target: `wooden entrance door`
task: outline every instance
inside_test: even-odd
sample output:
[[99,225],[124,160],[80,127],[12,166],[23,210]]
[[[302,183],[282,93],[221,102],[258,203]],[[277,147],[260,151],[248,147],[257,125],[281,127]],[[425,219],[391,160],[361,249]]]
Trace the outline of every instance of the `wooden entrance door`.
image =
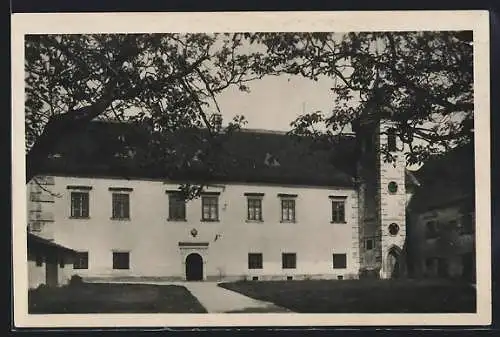
[[190,253],[186,258],[185,264],[186,280],[189,281],[198,281],[203,280],[203,260],[201,256],[199,254],[195,253]]

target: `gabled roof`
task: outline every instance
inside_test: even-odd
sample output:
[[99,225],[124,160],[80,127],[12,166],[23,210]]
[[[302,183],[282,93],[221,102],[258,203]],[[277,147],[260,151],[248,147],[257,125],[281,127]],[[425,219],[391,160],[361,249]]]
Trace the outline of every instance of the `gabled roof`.
[[55,250],[67,253],[76,253],[76,251],[64,246],[36,235],[32,233],[28,232],[27,235],[28,240],[27,241],[28,245],[28,249],[36,247],[41,247],[42,249],[49,250]]
[[[159,160],[150,161],[146,164],[145,155],[151,147],[151,134],[145,129],[135,124],[100,122],[92,122],[84,131],[62,138],[50,158],[48,158],[42,170],[44,174],[53,174],[87,176],[109,176],[133,178],[144,178],[176,180],[194,180],[198,182],[200,178],[213,181],[230,182],[267,183],[348,187],[354,186],[356,161],[355,140],[352,136],[341,137],[334,145],[312,147],[312,140],[302,137],[298,140],[282,133],[264,131],[246,130],[236,131],[222,146],[223,150],[218,158],[220,170],[216,172],[207,172],[195,167],[183,167],[175,172],[165,169],[165,165]],[[184,130],[169,139],[177,147],[181,146],[191,151],[202,144],[196,134],[199,130],[194,131]],[[131,148],[134,156],[126,155]]]
[[438,208],[453,204],[459,204],[464,207],[473,207],[475,192],[475,176],[474,153],[474,145],[471,143],[453,149],[446,153],[434,157],[427,161],[419,170],[414,173],[421,185],[416,191],[408,207],[413,211],[420,212]]

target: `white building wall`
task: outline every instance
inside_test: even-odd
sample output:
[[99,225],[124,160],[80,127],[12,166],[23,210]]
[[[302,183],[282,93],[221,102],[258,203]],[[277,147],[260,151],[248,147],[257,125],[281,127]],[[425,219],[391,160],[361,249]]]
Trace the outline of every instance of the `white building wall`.
[[[357,276],[359,268],[358,213],[357,191],[353,189],[337,189],[310,187],[232,184],[206,189],[210,191],[219,191],[219,222],[201,222],[201,198],[187,203],[187,221],[168,221],[168,195],[165,191],[176,189],[178,185],[166,184],[160,181],[61,177],[55,177],[54,192],[61,195],[53,201],[54,222],[47,223],[43,230],[51,232],[55,241],[76,250],[89,252],[89,269],[72,271],[84,277],[117,277],[124,276],[185,278],[184,253],[179,247],[178,242],[208,242],[208,249],[197,250],[204,257],[205,278],[242,278],[257,275],[280,278],[294,275],[298,278],[309,277],[336,278],[339,274],[347,278]],[[68,185],[90,186],[89,197],[90,219],[70,219],[70,191]],[[112,205],[110,187],[124,187],[133,189],[130,193],[130,220],[111,220]],[[263,193],[263,223],[247,222],[247,199],[243,193]],[[296,194],[296,223],[280,223],[281,203],[278,193]],[[331,205],[330,196],[346,196],[346,223],[340,224],[331,223]],[[130,251],[130,270],[112,270],[112,254],[113,250]],[[263,253],[263,270],[248,270],[247,256],[249,252]],[[281,255],[285,252],[297,254],[297,268],[282,270]],[[347,269],[333,269],[333,253],[347,253]],[[191,236],[192,229],[196,229],[198,233],[196,237]]]
[[29,289],[34,289],[41,285],[41,284],[45,284],[46,280],[46,274],[45,272],[46,268],[45,263],[44,261],[41,266],[37,266],[35,260],[28,259],[28,281]]

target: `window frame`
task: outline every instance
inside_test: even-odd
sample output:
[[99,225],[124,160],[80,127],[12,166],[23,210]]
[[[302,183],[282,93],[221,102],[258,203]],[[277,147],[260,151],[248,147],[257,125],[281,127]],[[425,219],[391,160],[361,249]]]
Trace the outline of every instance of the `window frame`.
[[[374,249],[375,247],[375,240],[371,238],[367,238],[369,239],[365,239],[365,250],[370,251]],[[371,245],[369,248],[368,242],[372,243],[371,244]]]
[[[297,269],[297,254],[295,253],[286,252],[282,253],[282,269]],[[293,261],[292,266],[289,266],[288,263],[290,260],[286,259],[291,257],[293,257],[292,262]]]
[[[80,251],[76,252],[75,260],[73,264],[73,269],[76,270],[88,270],[89,268],[89,252],[87,251]],[[85,258],[83,259],[84,263],[82,263],[82,257],[81,259],[82,254]]]
[[[182,192],[178,191],[172,191],[168,193],[168,221],[187,221],[187,204],[186,200],[182,197]],[[181,213],[177,211],[182,210]],[[173,210],[177,210],[174,213]]]
[[[280,197],[280,210],[281,208],[280,217],[280,222],[285,223],[296,223],[297,219],[296,210],[296,197],[288,196],[284,196]],[[288,204],[291,203],[292,207],[285,207],[285,204]],[[287,218],[285,220],[284,214],[286,214]],[[290,214],[292,214],[291,218]],[[286,212],[285,211],[286,208]]]
[[[248,253],[248,258],[247,256],[248,262],[248,269],[251,270],[258,270],[263,269],[263,254],[261,253],[251,252],[253,253]],[[255,258],[258,257],[257,262],[258,263],[253,263],[251,262],[256,262],[254,259],[253,261],[251,257]]]
[[254,196],[247,196],[247,215],[246,220],[250,222],[263,222],[263,206],[262,197]]
[[[331,208],[331,223],[338,224],[343,224],[347,223],[346,220],[346,203],[347,197],[345,196],[330,196]],[[341,210],[341,211],[337,217],[335,212],[339,211],[339,207],[335,207],[335,205],[342,205]]]
[[[119,191],[113,191],[112,194],[112,212],[111,219],[114,220],[129,220],[131,219],[130,210],[130,193],[123,192]],[[121,214],[116,214],[119,213],[115,207],[120,204],[121,204],[121,210],[123,211],[123,215]],[[118,198],[123,198],[121,197],[125,197],[122,201]],[[124,203],[125,199],[127,201]],[[126,205],[126,207],[123,206]]]
[[[347,269],[347,264],[348,266],[347,259],[347,254],[345,253],[333,253],[332,258],[332,265],[333,269]],[[336,257],[343,257],[343,264],[340,266],[336,266]]]
[[[219,193],[215,194],[209,193],[211,194],[205,193],[201,195],[201,221],[206,222],[216,222],[220,221],[219,202]],[[205,217],[205,206],[209,206],[208,210],[209,218]],[[215,203],[207,203],[208,200],[215,200]],[[211,210],[215,210],[215,215],[213,218]]]
[[[116,250],[118,251],[112,251],[112,269],[115,270],[130,270],[130,252],[128,251],[120,251]],[[117,263],[122,261],[116,259],[120,256],[126,256],[126,267],[117,266]]]
[[[86,219],[90,218],[90,195],[89,191],[85,190],[72,190],[70,193],[70,219]],[[75,207],[78,205],[80,207]],[[79,198],[75,197],[79,196]]]

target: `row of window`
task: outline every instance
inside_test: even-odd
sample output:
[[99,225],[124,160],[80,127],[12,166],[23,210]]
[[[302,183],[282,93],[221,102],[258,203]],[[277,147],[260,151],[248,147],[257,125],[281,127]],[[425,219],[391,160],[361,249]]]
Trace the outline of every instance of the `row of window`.
[[[112,257],[112,269],[119,270],[130,269],[130,252],[113,252]],[[77,252],[75,256],[73,267],[75,269],[88,269],[89,263],[89,252]]]
[[462,216],[459,220],[455,219],[446,222],[435,220],[430,220],[426,222],[425,236],[428,239],[438,238],[441,234],[441,230],[456,230],[460,234],[469,234],[473,233],[474,217],[472,213],[469,213]]
[[[113,269],[130,269],[130,252],[113,252]],[[248,253],[248,269],[263,269],[263,253]],[[282,269],[297,269],[297,253],[282,253]],[[76,269],[88,269],[89,263],[89,256],[88,252],[77,252],[75,258],[73,268]],[[333,254],[333,269],[343,269],[347,268],[347,254]],[[62,261],[62,267],[65,265]]]
[[[263,253],[248,253],[248,269],[263,269]],[[297,253],[282,253],[282,269],[297,269]],[[343,269],[347,268],[347,254],[333,254],[333,269]]]
[[[112,192],[112,219],[122,220],[126,220],[130,219],[130,194],[122,192]],[[73,191],[71,194],[71,218],[87,218],[90,216],[89,207],[89,191]],[[168,219],[171,221],[186,221],[186,202],[182,195],[178,192],[169,192],[169,215]],[[202,221],[219,221],[219,198],[218,194],[207,194],[201,196],[202,212]],[[247,193],[247,221],[264,221],[263,212],[263,194],[255,193]],[[296,195],[280,195],[281,203],[281,222],[296,222]],[[331,201],[331,221],[334,223],[345,223],[345,197],[330,197]]]
[[[129,252],[113,252],[113,269],[129,269]],[[88,269],[88,252],[77,252],[74,259],[73,266],[74,269]],[[36,258],[36,266],[41,267],[43,264],[43,257],[39,254]],[[64,269],[65,263],[64,258],[59,259],[59,267]]]

